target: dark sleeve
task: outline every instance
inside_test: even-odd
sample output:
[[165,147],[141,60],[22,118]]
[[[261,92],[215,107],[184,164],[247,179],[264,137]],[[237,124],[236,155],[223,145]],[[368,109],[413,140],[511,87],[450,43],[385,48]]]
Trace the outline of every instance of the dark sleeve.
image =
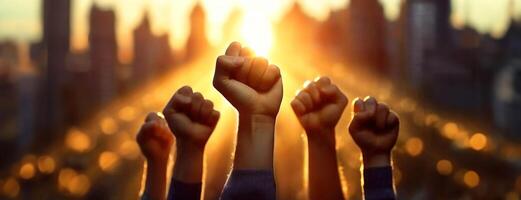
[[172,179],[168,193],[168,195],[167,199],[170,200],[200,200],[202,183],[186,183]]
[[276,200],[276,188],[274,176],[273,171],[269,170],[233,170],[231,174],[226,183],[221,196],[221,200],[241,200],[245,199],[254,200]]
[[368,168],[363,170],[364,177],[364,183],[363,187],[364,191],[364,200],[392,200],[396,199],[393,187],[392,167],[388,166],[389,167],[382,167]]

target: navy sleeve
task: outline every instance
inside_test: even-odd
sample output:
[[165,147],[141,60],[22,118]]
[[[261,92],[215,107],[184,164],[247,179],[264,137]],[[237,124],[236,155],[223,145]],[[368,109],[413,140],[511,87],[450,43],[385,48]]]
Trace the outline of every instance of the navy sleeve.
[[276,200],[276,188],[274,176],[273,171],[269,170],[233,170],[224,188],[221,196],[221,200],[242,200],[246,199],[253,200]]
[[364,183],[363,187],[364,191],[364,200],[392,200],[396,199],[393,187],[392,167],[388,166],[389,167],[383,167],[367,168],[363,170],[364,177]]
[[186,183],[172,179],[167,198],[169,200],[200,200],[202,183]]

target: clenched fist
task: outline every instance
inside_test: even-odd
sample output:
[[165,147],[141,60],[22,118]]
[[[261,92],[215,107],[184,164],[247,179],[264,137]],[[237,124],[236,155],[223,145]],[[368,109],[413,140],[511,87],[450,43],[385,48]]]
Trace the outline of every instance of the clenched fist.
[[136,138],[138,144],[142,152],[146,158],[149,162],[158,163],[167,163],[173,141],[173,136],[168,127],[163,117],[155,113],[149,113]]
[[349,127],[349,131],[356,144],[359,146],[362,152],[365,166],[385,166],[390,164],[390,154],[392,149],[396,143],[398,137],[399,127],[399,119],[397,115],[389,109],[387,105],[380,103],[373,97],[368,97],[364,100],[357,99],[354,104],[354,115]]
[[283,87],[279,68],[274,65],[270,65],[266,59],[258,57],[252,58],[252,51],[247,48],[242,48],[240,43],[234,42],[228,48],[225,55],[219,56],[216,63],[216,69],[213,82],[214,87],[236,108],[241,115],[263,115],[272,117],[276,116],[279,110],[283,94]]
[[333,132],[335,127],[339,120],[347,104],[348,100],[346,96],[342,93],[338,87],[332,84],[329,78],[325,77],[322,77],[317,80],[308,84],[295,98],[291,103],[291,105],[301,124],[308,133],[313,133],[324,132],[325,130]]
[[184,86],[176,92],[164,109],[163,113],[169,126],[179,142],[188,143],[201,147],[205,145],[216,125],[220,116],[219,112],[213,109],[213,104],[210,100],[205,100],[201,93],[194,93],[190,87]]

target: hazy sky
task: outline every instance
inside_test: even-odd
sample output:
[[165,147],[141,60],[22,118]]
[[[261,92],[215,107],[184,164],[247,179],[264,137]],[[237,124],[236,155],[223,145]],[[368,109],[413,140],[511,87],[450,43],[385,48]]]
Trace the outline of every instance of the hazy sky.
[[[88,29],[87,25],[88,15],[91,4],[95,2],[107,8],[115,8],[117,17],[117,31],[119,45],[123,48],[131,48],[131,30],[140,22],[144,8],[150,10],[154,32],[159,33],[169,32],[172,37],[171,41],[175,48],[181,47],[187,34],[187,17],[195,1],[189,0],[73,0],[73,6],[72,44],[74,49],[84,49],[87,45],[87,37]],[[453,0],[453,22],[456,26],[467,22],[483,33],[491,33],[500,37],[509,23],[509,0]],[[39,40],[41,31],[40,16],[41,0],[0,0],[0,39],[9,38],[20,41]],[[210,23],[208,23],[210,41],[218,41],[220,37],[221,26],[227,18],[229,12],[237,5],[247,11],[261,12],[273,20],[277,20],[288,8],[294,0],[202,0],[207,11]],[[306,12],[319,19],[325,19],[331,9],[338,9],[347,5],[349,0],[300,0]],[[391,19],[397,16],[401,0],[380,0],[384,6],[386,14]],[[521,14],[521,0],[513,0],[515,7],[512,11]]]

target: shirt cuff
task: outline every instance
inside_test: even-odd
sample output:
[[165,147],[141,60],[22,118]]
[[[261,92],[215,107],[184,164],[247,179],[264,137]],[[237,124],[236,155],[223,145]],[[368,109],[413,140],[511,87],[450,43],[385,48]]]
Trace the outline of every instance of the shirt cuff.
[[385,167],[364,168],[363,172],[364,176],[364,200],[392,200],[396,199],[393,187],[392,167],[389,166]]

